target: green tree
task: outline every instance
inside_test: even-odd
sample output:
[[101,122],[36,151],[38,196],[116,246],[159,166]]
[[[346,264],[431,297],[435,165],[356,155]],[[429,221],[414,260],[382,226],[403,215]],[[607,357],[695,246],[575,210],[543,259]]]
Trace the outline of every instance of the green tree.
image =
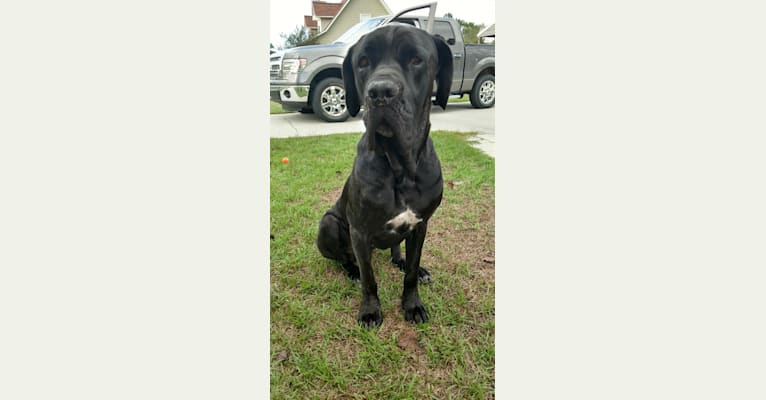
[[482,43],[478,37],[478,33],[485,28],[485,24],[476,24],[472,22],[465,21],[461,19],[454,17],[452,13],[448,13],[443,16],[449,18],[455,19],[461,26],[463,37],[465,43]]
[[280,35],[284,40],[283,46],[285,49],[295,47],[311,44],[313,44],[315,36],[308,30],[303,26],[298,25],[292,32],[288,34],[284,33],[280,33]]

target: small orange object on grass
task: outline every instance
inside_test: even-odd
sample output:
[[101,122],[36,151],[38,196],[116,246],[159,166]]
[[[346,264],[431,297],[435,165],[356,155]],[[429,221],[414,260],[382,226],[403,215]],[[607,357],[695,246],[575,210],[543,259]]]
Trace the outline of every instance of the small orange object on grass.
[[285,164],[289,163],[289,159],[287,157],[284,157],[284,159],[283,157],[281,161],[284,165]]

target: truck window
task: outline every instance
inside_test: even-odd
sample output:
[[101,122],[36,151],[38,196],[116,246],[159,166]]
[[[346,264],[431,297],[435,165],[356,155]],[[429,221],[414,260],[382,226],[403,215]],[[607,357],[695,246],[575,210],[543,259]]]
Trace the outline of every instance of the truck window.
[[367,33],[376,27],[384,21],[384,17],[375,17],[377,18],[372,18],[357,24],[352,27],[339,37],[334,43],[353,43],[357,40],[363,35]]
[[413,19],[410,19],[398,18],[392,21],[404,24],[408,24],[413,26],[418,27],[417,21]]
[[452,27],[450,23],[446,21],[434,21],[434,31],[433,33],[437,35],[441,35],[444,39],[446,41],[450,39],[455,39],[455,35],[453,31]]

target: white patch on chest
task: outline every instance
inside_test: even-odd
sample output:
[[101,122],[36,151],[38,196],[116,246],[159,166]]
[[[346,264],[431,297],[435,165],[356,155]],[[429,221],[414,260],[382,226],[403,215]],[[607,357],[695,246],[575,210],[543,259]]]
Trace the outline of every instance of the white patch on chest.
[[403,232],[412,230],[416,225],[422,221],[422,219],[417,217],[417,216],[409,207],[405,211],[399,214],[390,220],[385,223],[385,228],[393,233],[398,232],[403,233]]

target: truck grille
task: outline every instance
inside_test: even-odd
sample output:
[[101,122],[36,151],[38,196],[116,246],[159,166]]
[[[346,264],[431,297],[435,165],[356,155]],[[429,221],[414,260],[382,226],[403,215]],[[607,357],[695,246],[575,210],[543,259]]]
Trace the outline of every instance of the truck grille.
[[270,79],[272,80],[276,80],[280,79],[281,71],[281,55],[277,56],[274,56],[270,58]]

